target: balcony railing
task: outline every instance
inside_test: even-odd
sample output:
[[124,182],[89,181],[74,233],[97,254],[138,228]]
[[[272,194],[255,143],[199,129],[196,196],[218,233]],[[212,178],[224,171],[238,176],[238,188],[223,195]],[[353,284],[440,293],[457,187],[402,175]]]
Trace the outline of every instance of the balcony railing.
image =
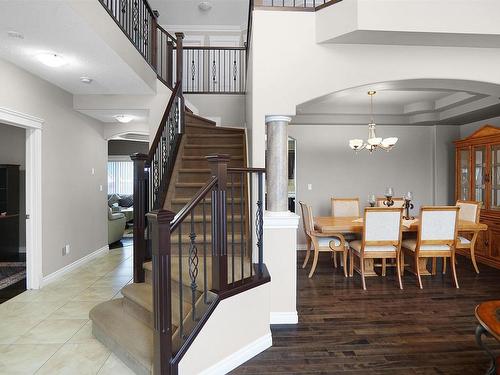
[[240,94],[245,93],[246,63],[246,47],[183,47],[183,62],[184,80],[183,85],[185,93],[212,94],[216,93],[221,94]]
[[297,10],[309,10],[313,11],[338,2],[342,0],[254,0],[255,7],[262,7],[287,8]]

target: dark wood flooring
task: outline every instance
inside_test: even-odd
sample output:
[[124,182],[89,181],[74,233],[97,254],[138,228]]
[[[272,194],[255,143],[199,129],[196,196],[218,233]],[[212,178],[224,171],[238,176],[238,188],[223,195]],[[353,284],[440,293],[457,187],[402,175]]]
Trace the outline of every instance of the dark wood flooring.
[[[475,306],[485,300],[500,299],[500,271],[480,264],[480,274],[476,276],[468,259],[459,256],[458,274],[460,289],[454,289],[450,274],[423,278],[424,290],[418,289],[415,277],[406,271],[404,278],[404,291],[397,288],[395,275],[391,270],[386,278],[378,277],[367,278],[367,291],[362,291],[359,274],[349,279],[344,278],[340,268],[334,271],[329,254],[322,254],[316,273],[312,279],[308,279],[306,270],[298,269],[298,302],[299,324],[295,326],[272,326],[273,346],[232,372],[232,374],[452,374],[467,375],[484,374],[489,365],[487,356],[475,343],[474,331],[477,323],[474,314]],[[297,264],[302,265],[304,253],[300,252]],[[491,341],[493,349],[500,351],[500,345]]]

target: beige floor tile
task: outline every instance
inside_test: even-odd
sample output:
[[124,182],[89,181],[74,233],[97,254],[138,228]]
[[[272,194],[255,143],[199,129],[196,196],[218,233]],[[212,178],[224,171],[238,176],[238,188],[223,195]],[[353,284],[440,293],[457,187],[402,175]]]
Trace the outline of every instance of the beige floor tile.
[[0,305],[0,321],[4,321],[7,319],[29,319],[33,320],[38,319],[40,320],[44,319],[62,306],[66,302],[62,301],[44,302],[38,301],[33,302],[15,302]]
[[118,358],[113,354],[111,354],[102,367],[97,375],[134,375],[134,372],[130,369]]
[[118,287],[120,288],[127,284],[132,278],[133,277],[123,276],[107,276],[100,279],[94,284],[91,286],[96,287]]
[[101,301],[69,301],[63,306],[51,314],[47,319],[89,319],[89,311],[96,305]]
[[61,346],[61,344],[38,344],[36,345],[0,345],[0,373],[8,375],[21,374],[32,374],[44,364]]
[[93,336],[92,331],[92,321],[89,320],[84,326],[80,328],[78,332],[67,342],[70,343],[83,343],[91,341],[97,341],[97,339]]
[[41,290],[26,290],[26,291],[16,296],[5,302],[3,303],[22,302],[30,302],[34,301],[36,297],[40,294]]
[[41,319],[5,319],[0,321],[0,344],[10,344],[18,340],[21,336],[40,323]]
[[119,287],[97,287],[91,286],[71,299],[74,301],[103,301],[111,299],[120,289]]
[[33,297],[34,301],[47,302],[61,301],[66,302],[70,300],[83,291],[80,287],[67,288],[63,287],[58,288],[44,288],[37,294]]
[[46,344],[53,343],[65,343],[88,321],[83,319],[62,319],[60,320],[44,320],[20,337],[14,344],[35,344],[42,343]]
[[77,343],[65,343],[35,374],[45,375],[95,375],[103,365],[109,356],[110,352],[100,342]]

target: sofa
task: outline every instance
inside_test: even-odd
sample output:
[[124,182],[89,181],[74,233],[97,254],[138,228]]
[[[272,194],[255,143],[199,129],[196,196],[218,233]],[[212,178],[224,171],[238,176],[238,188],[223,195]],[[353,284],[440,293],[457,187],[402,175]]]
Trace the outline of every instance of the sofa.
[[108,207],[108,245],[121,240],[124,234],[125,229],[127,220],[124,214],[119,212],[114,213],[110,207]]
[[108,194],[108,206],[112,209],[113,213],[121,212],[125,215],[127,223],[133,220],[133,195],[128,195]]

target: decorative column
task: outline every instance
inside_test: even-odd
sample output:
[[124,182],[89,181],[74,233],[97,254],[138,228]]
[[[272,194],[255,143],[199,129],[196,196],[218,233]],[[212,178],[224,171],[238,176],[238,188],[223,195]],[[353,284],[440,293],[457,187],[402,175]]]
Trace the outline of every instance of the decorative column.
[[267,130],[267,147],[266,176],[267,210],[264,215],[264,261],[270,273],[271,279],[270,324],[296,324],[298,320],[296,305],[297,257],[297,232],[299,217],[295,214],[288,211],[288,133],[287,128],[291,118],[286,116],[266,116]]
[[266,116],[267,134],[266,182],[267,200],[267,210],[273,212],[288,212],[288,134],[287,127],[292,118],[285,116]]

